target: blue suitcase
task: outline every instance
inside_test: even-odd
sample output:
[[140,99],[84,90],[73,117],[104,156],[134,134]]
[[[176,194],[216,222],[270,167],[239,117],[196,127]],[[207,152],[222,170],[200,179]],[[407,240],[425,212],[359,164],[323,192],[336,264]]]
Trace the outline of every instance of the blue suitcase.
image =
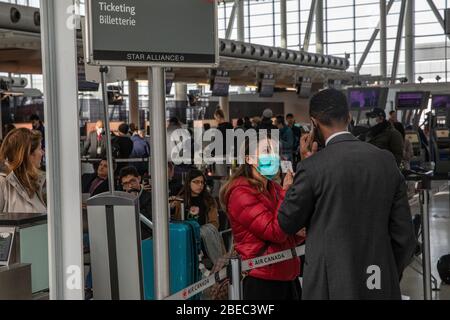
[[[198,223],[193,221],[184,221],[186,222],[172,223],[169,225],[170,259],[170,282],[171,294],[178,292],[200,280],[199,261],[198,257],[201,249],[200,227]],[[142,247],[143,273],[144,279],[144,292],[146,300],[154,300],[154,276],[153,253],[153,239],[143,240]]]

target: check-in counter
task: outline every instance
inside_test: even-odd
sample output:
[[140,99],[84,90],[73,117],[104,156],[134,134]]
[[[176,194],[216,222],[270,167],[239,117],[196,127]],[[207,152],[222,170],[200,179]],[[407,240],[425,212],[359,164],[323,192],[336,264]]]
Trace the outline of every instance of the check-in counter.
[[47,214],[24,214],[17,213],[13,214],[0,214],[0,227],[12,227],[16,229],[13,251],[11,255],[10,266],[27,264],[31,265],[31,286],[33,294],[48,290],[49,286],[48,244]]

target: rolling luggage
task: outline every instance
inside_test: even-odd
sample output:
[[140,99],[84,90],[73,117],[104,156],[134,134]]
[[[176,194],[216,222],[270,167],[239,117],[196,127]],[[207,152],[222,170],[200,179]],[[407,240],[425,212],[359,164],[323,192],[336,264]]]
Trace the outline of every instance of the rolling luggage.
[[[200,225],[196,222],[190,221],[172,223],[169,225],[170,279],[171,294],[176,293],[185,288],[199,281],[201,276],[199,268],[199,255],[201,248]],[[144,283],[144,292],[146,300],[154,300],[155,296],[154,291],[154,275],[153,252],[153,240],[149,239],[142,242],[142,252]]]

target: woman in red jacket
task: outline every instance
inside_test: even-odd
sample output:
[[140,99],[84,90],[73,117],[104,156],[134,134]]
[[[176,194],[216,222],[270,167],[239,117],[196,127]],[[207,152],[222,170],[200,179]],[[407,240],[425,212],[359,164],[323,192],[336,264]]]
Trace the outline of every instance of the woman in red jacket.
[[[252,152],[253,156],[249,152],[249,144],[246,142],[245,153],[245,164],[241,165],[221,191],[221,202],[228,213],[233,232],[236,250],[243,260],[250,259],[294,248],[305,240],[303,236],[289,236],[282,231],[277,221],[278,209],[284,198],[285,192],[292,183],[292,172],[287,175],[284,182],[284,189],[272,180],[278,175],[280,164],[280,157],[274,151],[272,140],[265,139],[259,142],[256,152]],[[301,288],[299,280],[300,268],[300,258],[294,258],[287,261],[250,271],[243,283],[244,300],[299,300],[301,296]]]

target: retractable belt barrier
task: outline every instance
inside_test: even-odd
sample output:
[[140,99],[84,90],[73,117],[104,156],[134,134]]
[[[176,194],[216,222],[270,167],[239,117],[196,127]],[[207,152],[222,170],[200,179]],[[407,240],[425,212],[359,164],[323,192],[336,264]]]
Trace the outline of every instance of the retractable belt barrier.
[[[114,162],[119,163],[141,163],[148,162],[149,160],[149,158],[131,158],[127,159],[113,159]],[[103,159],[89,158],[82,158],[82,160],[81,161],[85,163],[92,163],[101,162],[102,160]]]
[[[272,254],[251,259],[243,261],[242,262],[241,272],[248,272],[248,271],[276,264],[301,256],[305,254],[305,246],[303,245],[298,247]],[[206,278],[184,289],[163,300],[187,300],[208,289],[214,285],[228,278],[229,278],[229,268],[227,267]]]

